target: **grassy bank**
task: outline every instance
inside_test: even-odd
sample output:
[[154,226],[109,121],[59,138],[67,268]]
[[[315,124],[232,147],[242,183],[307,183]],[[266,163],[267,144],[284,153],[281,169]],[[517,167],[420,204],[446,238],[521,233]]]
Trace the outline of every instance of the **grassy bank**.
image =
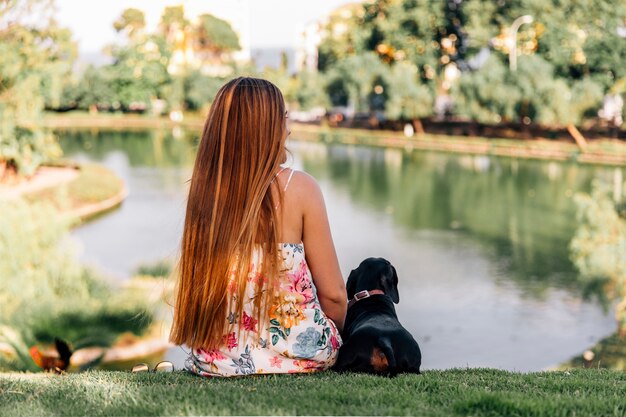
[[[583,163],[621,166],[626,164],[626,142],[610,139],[594,140],[589,142],[587,147],[583,152],[573,141],[491,138],[425,134],[407,138],[401,132],[393,131],[341,128],[295,123],[290,123],[291,137],[300,140],[321,141],[398,148],[410,150],[417,149],[467,154],[503,156],[507,157],[565,161],[571,160]],[[178,124],[163,117],[116,114],[90,114],[78,112],[61,114],[48,113],[45,118],[45,125],[50,128],[58,129],[77,128],[126,129],[171,128],[178,126],[200,132],[204,122],[203,116],[196,114],[186,115],[184,121]]]
[[305,376],[281,375],[226,379],[206,379],[179,372],[172,374],[133,374],[121,372],[93,372],[66,375],[0,374],[0,415],[22,416],[75,415],[259,415],[412,415],[435,416],[465,415],[482,416],[626,416],[626,373],[601,370],[579,370],[524,374],[484,369],[467,370],[426,371],[422,376],[400,376],[393,379],[363,375],[340,375],[330,372]]
[[610,165],[626,165],[626,143],[616,140],[607,139],[590,141],[584,153],[573,141],[493,138],[425,134],[407,138],[400,132],[381,131],[358,129],[335,128],[298,124],[294,124],[292,128],[292,136],[300,140],[334,142],[346,144],[351,144],[397,148],[408,150],[424,150],[466,154],[502,156],[517,158],[562,161],[576,161],[580,163]]
[[35,192],[26,194],[25,198],[29,201],[50,201],[60,210],[82,220],[96,216],[117,206],[122,202],[126,195],[126,191],[123,181],[114,173],[103,166],[92,164],[84,164],[78,170],[78,175],[72,180]]

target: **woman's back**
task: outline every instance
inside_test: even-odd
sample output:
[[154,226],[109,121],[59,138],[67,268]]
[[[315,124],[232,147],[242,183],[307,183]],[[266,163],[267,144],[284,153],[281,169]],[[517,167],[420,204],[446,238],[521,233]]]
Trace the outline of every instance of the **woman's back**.
[[[232,311],[233,303],[229,303],[228,315],[224,318],[232,326],[223,338],[223,344],[217,349],[208,350],[201,348],[192,350],[186,364],[188,370],[206,376],[229,376],[253,374],[309,372],[326,369],[334,364],[341,341],[338,330],[333,321],[328,319],[322,310],[313,278],[306,259],[303,237],[305,207],[311,204],[316,195],[306,188],[311,179],[302,173],[296,173],[294,185],[290,188],[294,170],[284,170],[277,175],[275,192],[281,189],[283,199],[279,211],[281,215],[281,236],[286,243],[279,244],[283,262],[281,275],[274,304],[270,305],[267,322],[259,324],[253,316],[253,301],[261,293],[268,290],[267,281],[256,268],[262,255],[259,250],[255,252],[246,285],[244,308],[242,314]],[[229,296],[229,302],[234,299],[235,288],[229,287],[232,292]],[[303,186],[305,190],[296,190]]]

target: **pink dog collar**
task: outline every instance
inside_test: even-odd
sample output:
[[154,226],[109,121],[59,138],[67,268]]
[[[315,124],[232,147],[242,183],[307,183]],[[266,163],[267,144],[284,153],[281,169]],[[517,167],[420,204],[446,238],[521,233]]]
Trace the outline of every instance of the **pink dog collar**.
[[360,300],[370,297],[372,295],[385,294],[384,291],[377,289],[373,289],[375,290],[364,290],[359,292],[355,294],[353,299],[349,300],[348,304],[348,308],[349,308],[355,303]]

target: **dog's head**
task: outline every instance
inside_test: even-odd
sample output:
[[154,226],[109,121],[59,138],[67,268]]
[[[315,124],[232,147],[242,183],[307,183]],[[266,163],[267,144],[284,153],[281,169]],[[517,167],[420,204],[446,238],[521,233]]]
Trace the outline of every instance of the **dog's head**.
[[356,293],[365,290],[370,290],[379,289],[391,297],[392,301],[397,304],[399,301],[399,296],[397,288],[398,281],[398,277],[395,269],[391,263],[383,258],[367,258],[355,269],[351,271],[346,284],[348,299],[352,299]]

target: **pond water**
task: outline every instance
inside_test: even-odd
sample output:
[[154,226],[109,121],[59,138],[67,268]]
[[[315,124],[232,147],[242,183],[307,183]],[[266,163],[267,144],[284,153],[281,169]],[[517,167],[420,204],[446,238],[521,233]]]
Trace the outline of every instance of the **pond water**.
[[[422,345],[424,369],[460,367],[490,367],[522,371],[546,369],[570,359],[617,329],[610,307],[607,311],[595,298],[585,299],[567,249],[577,226],[574,194],[590,190],[593,179],[612,183],[624,173],[613,168],[499,158],[291,141],[292,167],[305,170],[317,178],[324,193],[342,271],[345,277],[364,257],[379,256],[389,259],[398,270],[400,299],[397,309],[400,320]],[[74,230],[73,235],[83,244],[83,260],[116,280],[127,280],[139,265],[176,259],[184,217],[187,181],[191,175],[197,138],[187,132],[175,136],[165,131],[110,132],[102,131],[59,132],[66,155],[74,160],[100,162],[115,171],[126,182],[130,195],[120,208]],[[177,347],[166,356],[180,365],[185,354]],[[621,178],[613,191],[621,193]]]

